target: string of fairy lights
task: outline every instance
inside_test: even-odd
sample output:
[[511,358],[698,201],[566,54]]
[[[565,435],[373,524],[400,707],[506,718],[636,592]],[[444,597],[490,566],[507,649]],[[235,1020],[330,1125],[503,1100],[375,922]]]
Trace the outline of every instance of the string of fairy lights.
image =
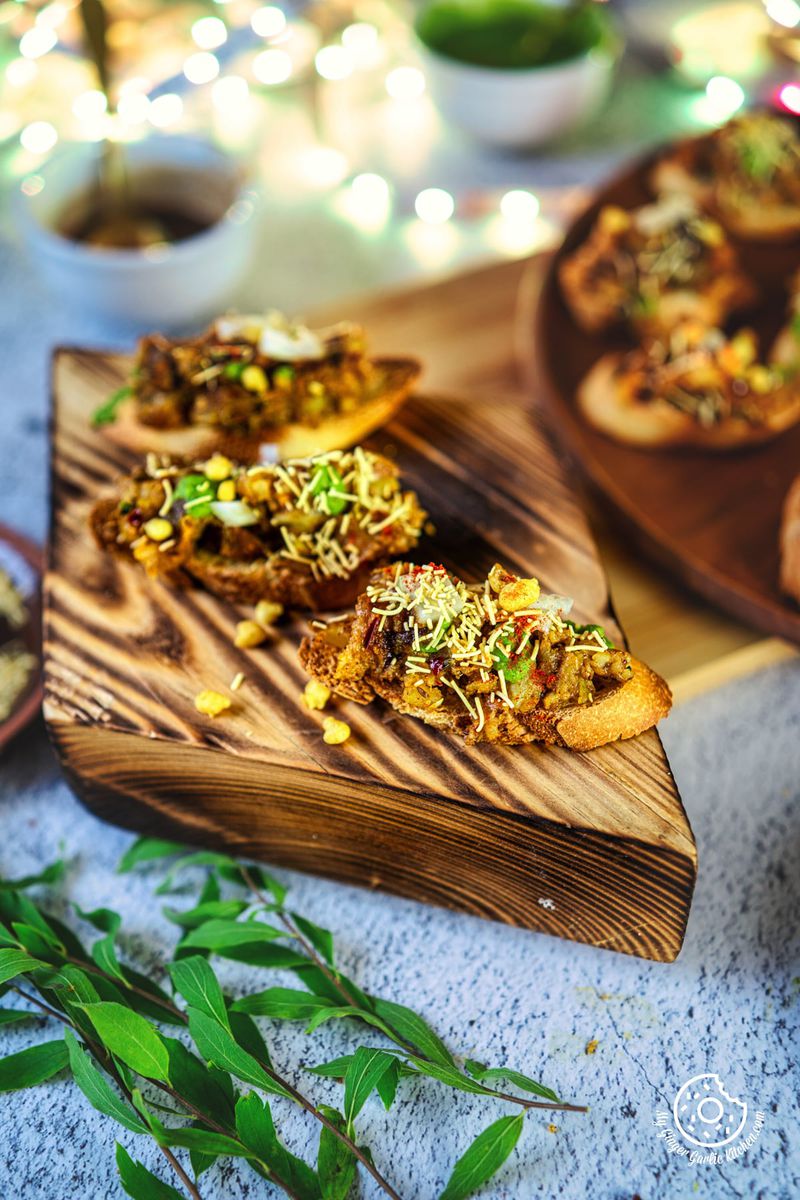
[[[215,0],[216,11],[197,16],[197,6],[162,6],[161,17],[136,24],[121,19],[116,58],[120,65],[114,112],[109,112],[105,95],[92,84],[91,69],[81,56],[76,0],[53,0],[38,7],[0,0],[0,32],[12,52],[3,69],[0,141],[19,150],[11,173],[24,176],[62,140],[139,139],[150,129],[176,131],[206,127],[231,149],[269,158],[271,187],[284,175],[287,189],[331,192],[333,209],[365,233],[380,232],[395,214],[413,215],[422,226],[443,228],[455,218],[492,215],[493,244],[507,253],[525,253],[548,241],[549,232],[536,195],[524,187],[480,197],[458,196],[437,185],[409,193],[406,183],[415,178],[414,165],[442,131],[406,24],[387,0],[367,0],[348,11],[335,5],[316,7],[313,20],[296,7],[245,0]],[[391,181],[375,171],[353,171],[359,161],[342,134],[341,97],[350,88],[360,111],[375,111],[382,142],[392,146]],[[736,77],[715,72],[694,93],[692,116],[702,125],[723,122],[746,102],[745,89]],[[682,69],[688,71],[696,55],[707,50],[710,35],[701,15],[676,27]],[[788,37],[800,32],[800,0],[765,0],[762,18]],[[773,99],[786,110],[800,113],[800,82],[784,82]],[[306,114],[288,122],[271,120],[281,96]],[[264,131],[288,124],[283,142],[264,148]],[[325,128],[331,112],[340,125],[338,138]],[[328,8],[345,17],[338,25],[324,20]]]

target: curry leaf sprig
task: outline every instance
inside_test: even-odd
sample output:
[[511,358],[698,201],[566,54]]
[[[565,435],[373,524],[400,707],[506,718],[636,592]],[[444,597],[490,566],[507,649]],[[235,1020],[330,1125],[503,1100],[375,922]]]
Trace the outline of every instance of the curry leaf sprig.
[[[521,1134],[526,1110],[537,1108],[579,1110],[530,1077],[507,1067],[490,1068],[468,1059],[461,1066],[422,1017],[405,1006],[365,993],[336,967],[332,934],[286,906],[286,888],[260,867],[212,852],[190,852],[172,843],[142,837],[133,844],[119,866],[123,872],[149,860],[178,856],[157,891],[168,894],[187,868],[201,868],[206,874],[198,899],[189,909],[164,908],[165,916],[182,930],[171,960],[165,965],[172,991],[121,961],[116,950],[121,918],[107,907],[76,914],[102,934],[87,951],[72,929],[31,900],[25,889],[59,882],[64,864],[54,864],[39,875],[0,884],[0,995],[12,990],[31,1008],[0,1008],[0,1025],[26,1019],[32,1010],[62,1024],[62,1036],[0,1060],[0,1090],[35,1086],[67,1068],[91,1105],[132,1132],[151,1138],[159,1148],[183,1191],[155,1176],[118,1144],[117,1163],[122,1187],[134,1200],[201,1199],[200,1177],[220,1156],[235,1156],[293,1200],[346,1200],[353,1192],[359,1167],[370,1174],[385,1196],[399,1195],[375,1164],[371,1148],[359,1144],[356,1119],[374,1094],[390,1110],[403,1079],[426,1075],[457,1090],[516,1105],[522,1111],[492,1122],[457,1161],[440,1200],[462,1200],[486,1182],[505,1162]],[[348,1021],[382,1043],[359,1045],[355,1051],[309,1069],[311,1075],[339,1079],[344,1086],[339,1109],[314,1101],[276,1069],[256,1020],[303,1022],[310,1033],[328,1021]],[[266,969],[292,971],[301,988],[272,987],[236,997],[225,994],[208,959],[214,955]],[[267,1096],[291,1100],[321,1126],[314,1167],[285,1147],[274,1123]],[[524,1095],[489,1086],[501,1080]]]

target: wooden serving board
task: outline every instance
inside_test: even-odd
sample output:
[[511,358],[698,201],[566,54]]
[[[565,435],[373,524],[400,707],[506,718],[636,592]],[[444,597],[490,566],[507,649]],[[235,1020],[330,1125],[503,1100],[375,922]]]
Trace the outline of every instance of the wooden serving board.
[[[653,452],[622,445],[593,429],[579,414],[575,401],[576,389],[590,367],[603,354],[629,347],[632,343],[622,335],[589,335],[577,327],[564,303],[557,278],[558,263],[586,238],[601,207],[609,203],[631,208],[653,200],[647,180],[653,156],[626,170],[602,189],[570,229],[555,256],[532,264],[522,287],[518,315],[518,348],[533,394],[545,401],[552,428],[591,480],[612,503],[641,547],[680,579],[716,605],[771,635],[800,642],[800,608],[778,588],[778,539],[781,508],[788,488],[800,468],[800,424],[768,444],[731,453],[678,449]],[[734,319],[731,328],[749,325],[757,330],[764,357],[786,319],[786,283],[800,265],[800,240],[775,245],[735,240],[745,270],[757,283],[761,295],[756,307]]]
[[[299,701],[305,679],[295,656],[305,619],[284,627],[272,644],[250,652],[234,649],[231,636],[240,611],[198,591],[175,591],[149,581],[139,569],[99,553],[87,535],[86,518],[93,500],[133,459],[125,449],[89,427],[88,416],[124,376],[125,359],[79,351],[60,351],[54,365],[52,536],[45,586],[45,714],[53,740],[77,794],[102,817],[132,828],[214,846],[657,960],[672,961],[681,945],[697,868],[694,841],[657,733],[584,754],[544,748],[470,747],[376,703],[367,708],[339,702],[333,710],[351,724],[354,734],[345,746],[329,747],[321,739],[321,714],[308,712]],[[405,294],[351,315],[366,321],[377,351],[413,347],[429,365],[429,389],[370,444],[396,454],[405,476],[434,517],[438,532],[417,554],[480,578],[496,558],[542,579],[544,587],[576,596],[578,619],[599,621],[620,637],[591,533],[557,456],[533,413],[523,407],[511,364],[510,330],[518,272],[514,275],[483,271],[469,288],[454,282]],[[226,689],[238,670],[247,677],[230,714],[214,721],[196,714],[192,699],[202,688]]]

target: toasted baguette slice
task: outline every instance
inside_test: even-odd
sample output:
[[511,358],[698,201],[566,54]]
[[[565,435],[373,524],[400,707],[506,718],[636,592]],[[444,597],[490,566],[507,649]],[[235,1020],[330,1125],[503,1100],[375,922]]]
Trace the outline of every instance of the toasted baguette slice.
[[706,331],[703,344],[696,342],[684,354],[665,358],[656,346],[606,355],[592,367],[578,388],[577,399],[580,412],[594,427],[618,442],[646,449],[693,447],[724,452],[762,443],[776,437],[800,420],[800,385],[774,377],[767,391],[736,394],[740,382],[757,371],[769,371],[755,362],[737,368],[731,355],[724,355],[734,342],[708,340],[719,331]]
[[97,501],[89,522],[99,547],[138,562],[150,575],[180,586],[195,584],[220,597],[244,605],[267,599],[292,608],[327,611],[353,603],[376,565],[415,546],[426,516],[413,492],[403,491],[396,466],[381,456],[359,448],[353,452],[332,452],[326,456],[287,461],[284,465],[245,467],[217,454],[209,461],[181,465],[150,455],[145,465],[120,484],[117,496]]
[[800,141],[795,123],[770,111],[740,113],[719,129],[699,137],[682,141],[660,159],[651,171],[650,184],[657,194],[685,194],[718,219],[731,232],[740,238],[759,241],[782,241],[800,235]]
[[[667,714],[672,703],[669,688],[660,677],[625,651],[605,650],[599,637],[593,652],[576,646],[572,653],[561,651],[561,666],[546,681],[554,690],[533,707],[523,701],[528,684],[511,691],[512,701],[502,698],[500,692],[478,693],[471,691],[469,670],[460,672],[453,660],[420,685],[413,655],[411,673],[383,666],[390,649],[398,646],[398,630],[374,634],[373,602],[392,578],[406,589],[405,579],[415,580],[431,568],[414,568],[402,563],[398,569],[373,574],[370,591],[359,597],[355,616],[335,623],[304,638],[300,648],[300,661],[309,674],[342,696],[364,705],[378,696],[398,711],[464,738],[469,745],[486,741],[510,745],[543,742],[583,751],[640,734]],[[582,702],[551,703],[562,686],[562,670],[571,673],[574,653],[589,656],[598,654],[606,667],[613,656],[619,678],[594,679],[597,686]],[[564,644],[564,635],[551,631],[552,606],[514,614],[505,612],[487,580],[488,594],[499,622],[537,630],[543,646],[551,636]],[[496,565],[488,579],[527,584]],[[479,590],[456,582],[467,605]],[[451,680],[455,679],[470,692],[469,703]],[[510,668],[506,666],[518,684],[520,677],[519,662]],[[436,616],[425,599],[425,611],[435,624]],[[586,656],[583,668],[590,678],[592,665]],[[472,685],[482,687],[473,671]],[[528,670],[537,675],[534,658]],[[579,631],[565,641],[586,635]],[[491,680],[493,667],[483,673]],[[441,568],[432,569],[441,580]],[[508,681],[500,686],[507,693]]]
[[390,422],[408,398],[421,373],[420,363],[410,358],[377,358],[372,360],[374,375],[370,389],[354,410],[332,414],[318,423],[296,422],[249,432],[215,425],[201,424],[159,428],[144,424],[139,419],[136,401],[131,398],[118,405],[116,420],[105,427],[106,434],[119,445],[142,455],[155,449],[171,457],[200,458],[219,450],[242,462],[279,461],[321,454],[358,445],[374,432]]
[[798,475],[791,486],[784,501],[780,533],[780,588],[800,604],[800,475]]

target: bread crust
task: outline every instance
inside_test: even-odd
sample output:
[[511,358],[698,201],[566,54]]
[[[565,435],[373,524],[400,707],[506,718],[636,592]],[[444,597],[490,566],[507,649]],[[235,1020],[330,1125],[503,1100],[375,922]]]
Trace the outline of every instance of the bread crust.
[[639,402],[629,399],[620,385],[618,370],[625,356],[622,352],[602,356],[588,372],[578,388],[577,399],[581,414],[598,430],[621,443],[654,450],[689,447],[725,452],[769,441],[800,420],[800,393],[786,390],[786,403],[762,425],[755,425],[741,417],[728,417],[709,427],[703,426],[688,413],[682,412],[666,401],[657,397],[651,400]]
[[780,585],[782,590],[800,604],[800,473],[792,483],[784,501],[780,531]]
[[[587,751],[616,741],[634,737],[651,727],[668,714],[672,701],[670,689],[664,680],[643,663],[631,656],[632,678],[605,691],[590,704],[575,705],[559,710],[538,710],[518,716],[514,738],[509,744],[546,743],[578,751]],[[361,704],[368,704],[377,696],[385,700],[398,712],[415,717],[434,727],[450,732],[459,732],[446,712],[409,706],[403,702],[401,687],[372,672],[358,680],[344,679],[339,675],[339,660],[354,628],[355,619],[349,618],[303,638],[299,652],[300,662],[310,675],[340,695]]]

